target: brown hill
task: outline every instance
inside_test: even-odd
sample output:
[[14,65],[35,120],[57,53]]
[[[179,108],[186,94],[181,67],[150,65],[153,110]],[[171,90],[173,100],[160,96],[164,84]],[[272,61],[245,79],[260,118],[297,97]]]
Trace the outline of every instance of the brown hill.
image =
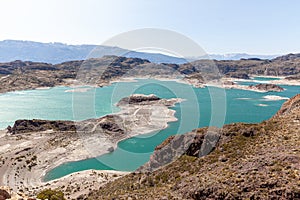
[[0,93],[17,90],[33,89],[41,87],[50,87],[73,84],[76,80],[85,84],[100,86],[107,85],[110,81],[117,80],[123,77],[168,78],[179,78],[196,79],[201,83],[220,78],[224,76],[228,77],[248,79],[250,75],[291,76],[291,79],[299,80],[300,68],[300,58],[299,54],[290,54],[285,56],[279,57],[272,60],[250,59],[220,61],[214,60],[201,60],[179,65],[175,64],[158,64],[152,63],[147,60],[138,58],[129,58],[113,56],[105,56],[101,58],[94,59],[90,59],[83,61],[72,61],[54,65],[45,63],[16,61],[7,63],[0,63]]
[[[221,129],[211,128],[213,129],[201,128],[180,136],[173,136],[157,147],[149,162],[137,172],[128,175],[108,184],[89,194],[89,199],[292,199],[300,199],[300,94],[286,102],[273,118],[258,124],[252,124],[238,123],[226,125]],[[185,149],[184,155],[180,156],[176,153]],[[160,167],[163,162],[172,164]],[[155,170],[148,173],[147,170]]]

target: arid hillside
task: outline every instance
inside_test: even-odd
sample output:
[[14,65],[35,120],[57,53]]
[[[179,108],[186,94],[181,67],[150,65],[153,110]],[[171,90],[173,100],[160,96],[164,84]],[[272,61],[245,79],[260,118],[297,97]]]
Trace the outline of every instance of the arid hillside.
[[[226,125],[221,129],[211,128],[201,128],[180,136],[172,136],[157,147],[149,162],[138,171],[125,176],[103,186],[89,194],[89,199],[292,199],[300,199],[300,93],[286,102],[273,118],[258,124],[237,123]],[[182,149],[186,149],[184,155],[177,155]],[[162,163],[172,162],[168,165],[160,167]],[[207,149],[211,150],[210,154]]]

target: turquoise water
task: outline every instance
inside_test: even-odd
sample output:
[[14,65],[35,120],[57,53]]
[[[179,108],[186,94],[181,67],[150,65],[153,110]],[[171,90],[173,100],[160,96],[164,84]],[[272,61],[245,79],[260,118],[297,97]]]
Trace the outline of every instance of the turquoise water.
[[[280,80],[280,78],[272,77],[273,78],[267,77],[255,77],[250,80],[248,81],[238,81],[236,82],[240,85],[255,85],[261,83],[269,83],[271,81],[276,80]],[[253,80],[255,81],[250,81]]]
[[58,87],[47,90],[34,90],[8,93],[0,95],[0,103],[1,107],[0,116],[0,128],[4,128],[8,125],[12,125],[15,119],[33,119],[31,118],[77,120],[95,117],[99,117],[120,110],[113,105],[123,97],[128,96],[133,93],[155,94],[163,98],[170,98],[177,97],[186,99],[187,100],[171,108],[177,111],[175,115],[179,120],[175,122],[170,122],[168,128],[161,131],[127,139],[118,143],[118,147],[114,152],[90,159],[74,162],[66,163],[55,168],[47,173],[45,177],[46,181],[58,178],[74,172],[89,169],[113,169],[123,171],[132,171],[148,161],[155,147],[171,135],[184,133],[198,127],[211,125],[220,127],[224,124],[235,122],[248,122],[252,123],[266,120],[276,113],[284,101],[269,101],[263,98],[265,95],[276,95],[284,97],[292,97],[299,92],[299,87],[293,86],[283,86],[286,90],[278,93],[274,92],[264,93],[260,93],[242,90],[225,90],[218,88],[211,87],[205,88],[194,88],[188,85],[173,82],[150,80],[140,80],[137,82],[117,83],[107,87],[94,89],[82,93],[80,92],[70,93],[66,91],[71,89],[67,87]]
[[18,119],[31,119],[35,118],[50,119],[72,119],[72,93],[65,93],[66,88],[59,87],[47,90],[33,90],[14,92],[4,94],[0,94],[0,103],[1,107],[0,112],[0,129],[4,129],[9,125],[13,125],[14,121]]
[[280,80],[280,78],[272,77],[254,77],[253,80],[262,81],[269,81],[276,80]]

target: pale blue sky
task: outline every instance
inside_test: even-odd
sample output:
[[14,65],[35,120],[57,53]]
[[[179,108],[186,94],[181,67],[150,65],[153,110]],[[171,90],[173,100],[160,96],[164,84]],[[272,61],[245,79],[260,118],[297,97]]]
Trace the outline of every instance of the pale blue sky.
[[256,54],[282,54],[292,52],[300,52],[300,1],[296,0],[192,0],[179,1],[171,0],[55,0],[0,0],[0,40],[11,39],[30,40],[44,42],[61,42],[71,44],[100,44],[111,37],[120,33],[140,28],[164,28],[178,32],[187,36],[194,40],[208,53],[227,53],[242,52]]

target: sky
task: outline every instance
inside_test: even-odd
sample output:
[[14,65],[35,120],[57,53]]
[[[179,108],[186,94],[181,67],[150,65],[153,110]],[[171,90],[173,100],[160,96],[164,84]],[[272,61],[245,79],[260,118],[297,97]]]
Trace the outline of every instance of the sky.
[[44,42],[60,42],[70,44],[101,44],[112,37],[121,33],[142,28],[153,28],[166,29],[183,34],[199,44],[206,52],[218,54],[232,53],[267,54],[272,55],[300,52],[300,1],[296,0],[180,0],[98,0],[0,0],[0,40],[11,39]]

